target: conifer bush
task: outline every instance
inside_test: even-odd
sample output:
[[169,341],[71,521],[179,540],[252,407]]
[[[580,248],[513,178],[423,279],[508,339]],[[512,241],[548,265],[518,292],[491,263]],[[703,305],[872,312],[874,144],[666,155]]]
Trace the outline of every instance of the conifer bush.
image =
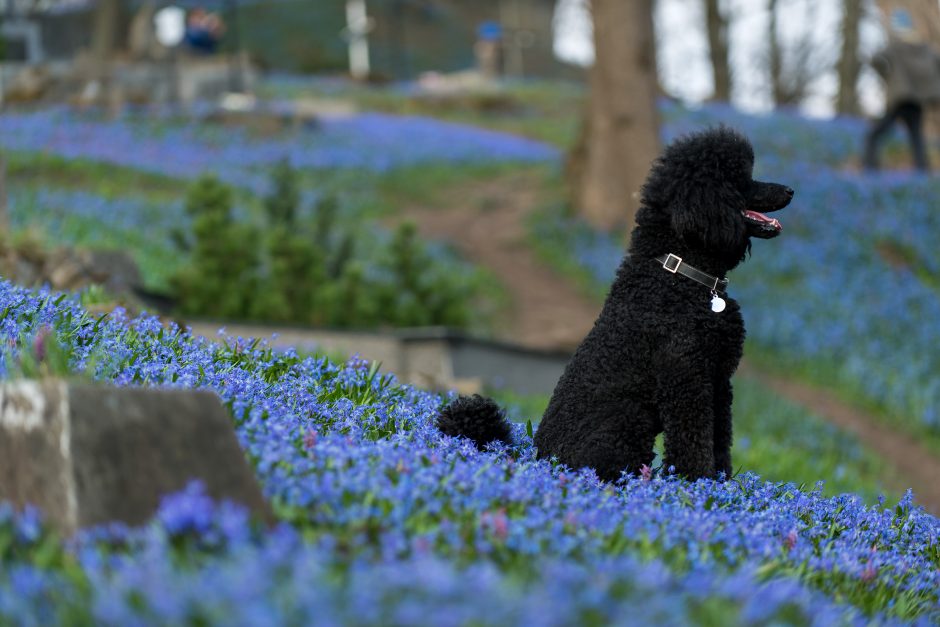
[[248,317],[252,309],[252,297],[258,284],[258,253],[253,243],[254,235],[250,227],[235,221],[232,215],[232,193],[230,188],[212,175],[201,178],[189,188],[185,205],[186,213],[191,220],[192,240],[188,245],[190,252],[190,262],[171,281],[177,296],[181,312],[216,318],[236,319]]
[[337,327],[354,327],[443,325],[465,328],[478,323],[479,315],[473,310],[484,297],[484,284],[478,272],[470,272],[445,259],[443,264],[420,239],[412,223],[401,224],[388,242],[349,220],[342,220],[340,202],[333,196],[318,197],[304,210],[297,172],[286,159],[272,168],[270,192],[263,200],[264,218],[262,226],[234,219],[232,189],[210,175],[197,180],[188,191],[185,207],[192,233],[175,232],[177,248],[191,259],[172,280],[180,313],[216,319],[246,320]]

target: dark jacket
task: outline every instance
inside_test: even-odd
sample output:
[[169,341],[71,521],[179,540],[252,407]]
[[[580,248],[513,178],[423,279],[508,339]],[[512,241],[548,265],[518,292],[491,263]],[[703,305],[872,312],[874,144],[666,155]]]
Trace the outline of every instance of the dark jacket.
[[903,101],[911,101],[923,104],[929,104],[940,102],[940,55],[929,44],[908,42],[901,40],[894,40],[871,60],[872,67],[881,75],[885,82],[886,106],[889,108]]

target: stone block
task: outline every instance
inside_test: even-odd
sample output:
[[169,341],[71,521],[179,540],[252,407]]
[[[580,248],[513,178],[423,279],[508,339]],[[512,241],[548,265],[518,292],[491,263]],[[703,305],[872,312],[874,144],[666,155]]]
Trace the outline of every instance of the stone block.
[[11,381],[0,385],[0,498],[21,507],[29,502],[43,510],[46,520],[67,536],[81,528],[117,520],[135,526],[150,521],[164,495],[183,489],[190,480],[201,479],[212,497],[240,502],[269,523],[273,517],[236,437],[230,415],[216,395],[208,391],[119,387],[52,380]]

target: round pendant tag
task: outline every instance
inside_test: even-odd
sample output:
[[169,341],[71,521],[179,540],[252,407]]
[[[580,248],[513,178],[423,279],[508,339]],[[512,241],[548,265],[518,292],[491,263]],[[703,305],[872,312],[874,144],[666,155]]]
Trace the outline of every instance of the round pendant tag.
[[713,312],[719,313],[725,310],[726,306],[726,301],[716,294],[717,295],[713,295],[711,302],[711,308]]

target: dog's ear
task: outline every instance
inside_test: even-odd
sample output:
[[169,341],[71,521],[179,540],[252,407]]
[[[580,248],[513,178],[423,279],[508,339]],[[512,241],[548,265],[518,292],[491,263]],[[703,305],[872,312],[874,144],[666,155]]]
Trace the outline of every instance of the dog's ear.
[[745,198],[731,182],[717,178],[702,185],[677,186],[670,204],[671,223],[674,232],[687,244],[694,247],[701,247],[710,251],[726,251],[733,254],[747,244],[746,226],[740,218],[741,213],[747,208]]

